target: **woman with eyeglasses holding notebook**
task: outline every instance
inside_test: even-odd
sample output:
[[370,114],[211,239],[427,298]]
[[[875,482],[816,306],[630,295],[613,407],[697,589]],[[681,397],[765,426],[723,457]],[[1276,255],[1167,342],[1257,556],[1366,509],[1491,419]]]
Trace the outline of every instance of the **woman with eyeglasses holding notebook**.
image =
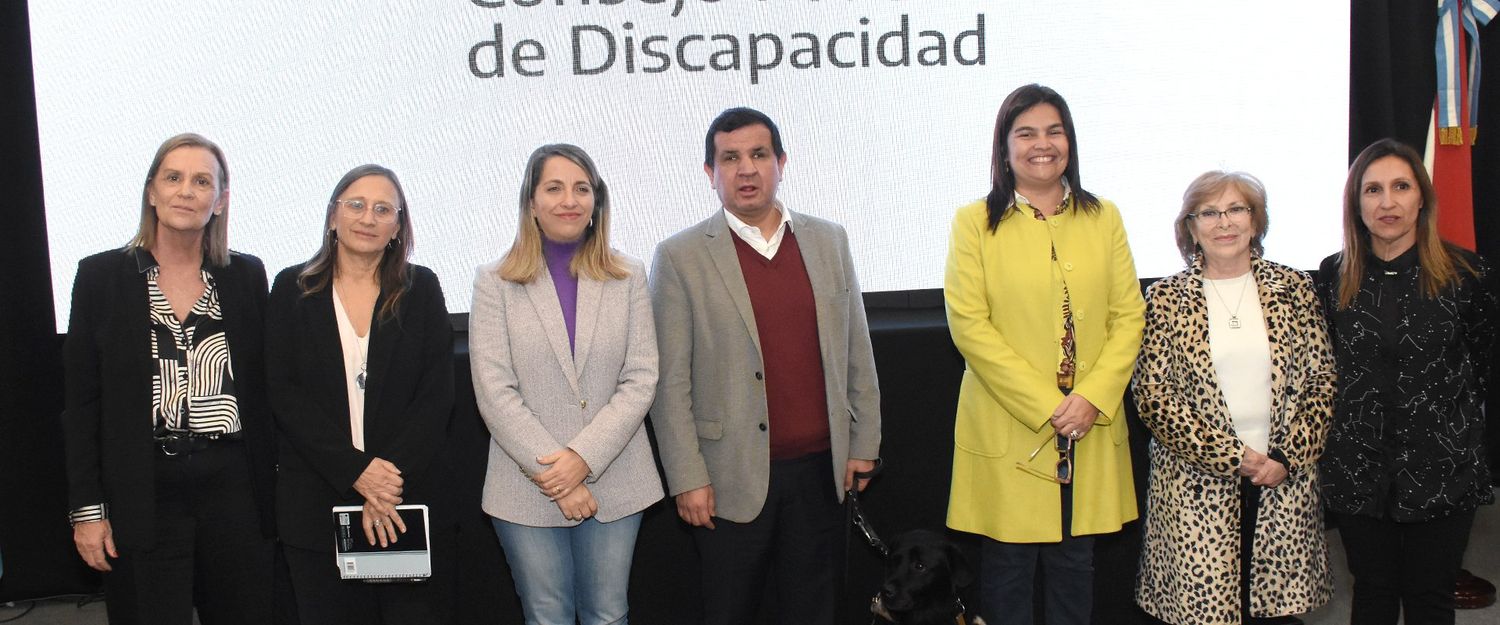
[[[300,616],[304,623],[444,623],[451,620],[454,506],[438,500],[451,474],[442,448],[453,403],[452,331],[439,281],[431,270],[408,262],[415,238],[410,208],[395,172],[377,165],[364,165],[347,172],[335,187],[326,209],[320,250],[306,263],[285,269],[276,278],[271,293],[266,355],[272,405],[280,435],[277,516]],[[362,506],[361,522],[354,539],[384,546],[409,540],[405,534],[414,512],[395,509],[402,503],[428,505],[432,576],[424,582],[377,584],[341,579],[334,557],[334,505]]]
[[947,522],[950,528],[982,535],[982,616],[990,625],[1032,624],[1033,575],[1039,562],[1046,572],[1045,605],[1048,623],[1089,623],[1093,599],[1093,535],[1115,532],[1137,515],[1122,399],[1140,344],[1144,307],[1121,217],[1116,206],[1085,191],[1080,182],[1077,141],[1067,104],[1054,90],[1031,84],[1011,92],[1000,108],[994,138],[989,197],[961,208],[954,218],[945,278],[947,316],[953,339],[966,362],[956,418],[953,475]]
[[1335,378],[1333,357],[1312,279],[1307,274],[1260,258],[1268,225],[1263,184],[1249,174],[1211,171],[1191,182],[1174,225],[1178,247],[1189,268],[1153,284],[1148,291],[1145,335],[1133,385],[1141,419],[1153,432],[1147,512],[1136,599],[1148,613],[1169,623],[1197,625],[1277,622],[1269,619],[1307,612],[1327,602],[1332,594],[1332,578],[1323,534],[1317,463],[1330,423]]

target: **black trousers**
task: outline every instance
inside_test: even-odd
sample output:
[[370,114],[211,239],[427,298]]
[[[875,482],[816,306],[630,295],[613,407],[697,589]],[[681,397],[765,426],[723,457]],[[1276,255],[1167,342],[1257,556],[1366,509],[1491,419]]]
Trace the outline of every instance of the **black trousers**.
[[831,455],[828,451],[790,460],[771,461],[767,501],[757,518],[746,524],[714,518],[716,529],[694,528],[693,533],[700,557],[705,615],[703,622],[710,625],[750,624],[755,621],[768,576],[774,581],[775,622],[788,625],[832,625],[838,592],[837,575],[844,557],[843,529],[844,513],[830,480]]
[[1455,621],[1454,595],[1457,572],[1461,566],[1474,518],[1474,510],[1469,510],[1445,517],[1418,523],[1400,523],[1389,519],[1343,514],[1336,515],[1353,582],[1351,623],[1375,625],[1394,625],[1404,612],[1405,625],[1452,625]]
[[120,549],[120,557],[112,562],[113,571],[105,575],[107,610],[110,624],[192,625],[195,606],[202,625],[261,625],[272,621],[274,542],[262,535],[258,511],[252,495],[246,451],[240,441],[221,441],[202,451],[170,457],[157,451],[153,477],[155,484],[155,544],[149,549],[138,550]]
[[424,582],[406,583],[373,583],[341,579],[332,549],[332,528],[330,520],[330,547],[329,551],[311,550],[287,545],[283,546],[301,622],[305,625],[444,625],[452,622],[455,596],[457,538],[453,533],[434,527],[431,532],[432,576]]

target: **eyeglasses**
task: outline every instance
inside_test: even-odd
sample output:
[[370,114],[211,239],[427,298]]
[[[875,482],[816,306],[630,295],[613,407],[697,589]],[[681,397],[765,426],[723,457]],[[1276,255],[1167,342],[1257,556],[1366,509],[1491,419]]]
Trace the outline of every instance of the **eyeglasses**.
[[1054,447],[1059,457],[1052,474],[1045,473],[1028,465],[1040,452],[1047,445],[1045,440],[1028,457],[1026,462],[1017,462],[1015,467],[1032,475],[1062,484],[1071,484],[1073,475],[1073,439],[1058,434],[1053,437]]
[[1196,219],[1218,222],[1222,216],[1227,215],[1231,220],[1242,219],[1249,216],[1253,211],[1252,207],[1244,206],[1232,206],[1226,210],[1210,209],[1188,214]]
[[372,209],[375,221],[387,224],[395,222],[401,209],[384,202],[376,202],[372,204],[363,199],[356,198],[344,200],[335,200],[335,204],[341,207],[343,213],[347,216],[353,218],[362,217],[368,209]]

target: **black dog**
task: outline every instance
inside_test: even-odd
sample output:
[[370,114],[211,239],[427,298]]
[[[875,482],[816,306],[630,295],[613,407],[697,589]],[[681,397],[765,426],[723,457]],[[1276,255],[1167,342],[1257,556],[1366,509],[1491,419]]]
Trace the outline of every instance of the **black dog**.
[[965,620],[965,608],[958,596],[958,589],[968,586],[973,580],[973,573],[959,550],[941,534],[924,530],[915,530],[898,535],[891,543],[886,561],[884,585],[873,601],[871,609],[876,615],[899,625],[964,625],[971,622],[977,625],[983,625],[979,619]]

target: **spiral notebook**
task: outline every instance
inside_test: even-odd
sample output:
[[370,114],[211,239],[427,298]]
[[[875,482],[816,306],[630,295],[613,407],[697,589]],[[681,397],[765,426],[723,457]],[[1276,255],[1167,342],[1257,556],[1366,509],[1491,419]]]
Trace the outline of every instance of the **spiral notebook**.
[[428,510],[427,505],[400,505],[396,508],[407,528],[406,532],[398,535],[398,540],[382,548],[379,542],[372,546],[365,536],[362,524],[363,507],[359,506],[336,506],[332,508],[335,534],[335,559],[342,579],[372,582],[420,582],[430,577],[432,569],[429,549]]

